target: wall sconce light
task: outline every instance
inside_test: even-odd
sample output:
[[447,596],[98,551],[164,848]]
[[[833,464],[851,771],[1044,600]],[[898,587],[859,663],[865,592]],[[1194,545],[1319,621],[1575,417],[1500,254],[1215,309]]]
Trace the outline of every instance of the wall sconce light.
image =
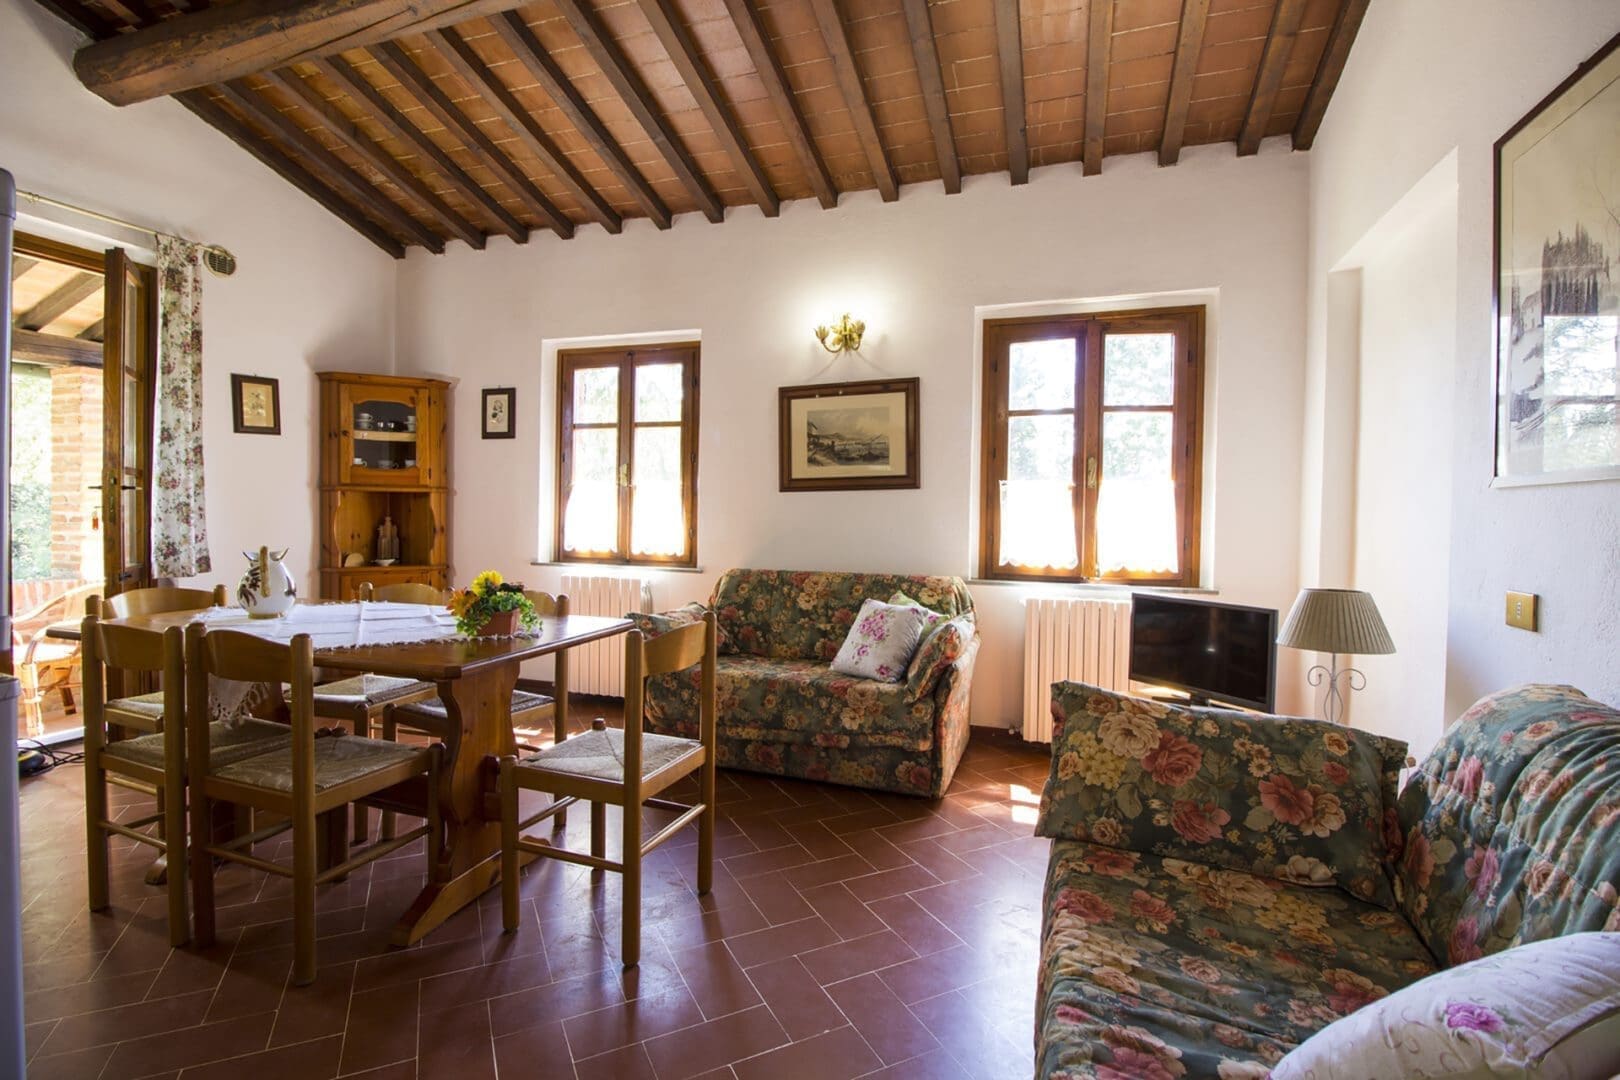
[[833,354],[845,351],[859,351],[866,326],[863,321],[852,319],[846,312],[833,327],[817,326],[813,332],[826,351]]

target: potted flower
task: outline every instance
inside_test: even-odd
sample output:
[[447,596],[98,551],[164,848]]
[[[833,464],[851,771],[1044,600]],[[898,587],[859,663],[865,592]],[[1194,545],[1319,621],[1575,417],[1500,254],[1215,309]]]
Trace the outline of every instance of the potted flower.
[[512,636],[520,627],[531,628],[538,623],[539,617],[533,605],[524,593],[523,584],[504,582],[500,573],[492,570],[477,574],[469,587],[453,593],[447,606],[455,616],[458,631],[467,636]]

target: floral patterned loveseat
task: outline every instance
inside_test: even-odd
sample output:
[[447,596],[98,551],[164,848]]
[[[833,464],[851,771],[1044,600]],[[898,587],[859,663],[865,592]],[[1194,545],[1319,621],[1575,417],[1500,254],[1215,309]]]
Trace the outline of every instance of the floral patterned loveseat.
[[[721,636],[717,672],[719,765],[725,767],[937,798],[947,789],[969,738],[968,702],[979,639],[966,582],[957,577],[732,569],[720,577],[710,600]],[[923,643],[902,682],[888,683],[834,674],[829,667],[865,599],[887,600],[899,591],[950,619]],[[649,679],[644,716],[649,729],[660,733],[696,737],[699,695],[698,668]],[[679,612],[631,617],[650,635],[699,616],[696,604]]]
[[1073,683],[1054,686],[1056,722],[1080,729],[1054,735],[1054,782],[1043,805],[1043,832],[1056,833],[1049,867],[1036,1018],[1036,1075],[1040,1078],[1261,1078],[1292,1048],[1335,1019],[1439,969],[1531,941],[1587,930],[1620,930],[1620,712],[1567,687],[1533,684],[1486,697],[1457,721],[1395,801],[1392,768],[1399,743],[1324,724],[1138,703]]

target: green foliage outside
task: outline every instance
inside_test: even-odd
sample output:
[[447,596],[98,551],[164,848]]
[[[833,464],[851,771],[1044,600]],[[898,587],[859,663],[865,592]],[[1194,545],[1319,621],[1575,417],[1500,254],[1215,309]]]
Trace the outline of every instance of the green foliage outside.
[[11,374],[12,416],[11,509],[12,550],[12,572],[14,580],[23,581],[51,577],[51,381],[45,368],[28,365],[15,365]]

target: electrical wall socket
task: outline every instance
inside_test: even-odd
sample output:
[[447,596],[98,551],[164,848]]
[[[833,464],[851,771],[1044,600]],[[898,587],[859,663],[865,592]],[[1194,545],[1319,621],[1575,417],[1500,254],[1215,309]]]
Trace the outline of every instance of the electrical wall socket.
[[1506,605],[1505,620],[1508,625],[1533,632],[1538,632],[1538,594],[1510,591],[1506,594]]

